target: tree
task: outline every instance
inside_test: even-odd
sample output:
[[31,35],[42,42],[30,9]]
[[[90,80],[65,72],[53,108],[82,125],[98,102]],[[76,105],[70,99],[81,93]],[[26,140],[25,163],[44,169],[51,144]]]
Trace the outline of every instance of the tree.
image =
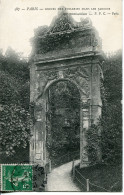
[[102,146],[103,160],[108,163],[121,163],[122,155],[122,107],[121,103],[122,97],[122,56],[121,51],[118,51],[117,53],[112,56],[106,57],[106,61],[104,65],[104,80],[103,84],[104,88],[102,91],[104,91],[104,93],[102,93],[103,106],[101,123],[103,128],[102,131]]
[[19,55],[13,50],[9,48],[4,56],[0,52],[0,92],[1,96],[0,101],[0,128],[1,146],[2,152],[5,152],[6,157],[8,156],[12,156],[16,153],[18,148],[26,148],[27,156],[28,154],[28,146],[30,134],[30,127],[29,100],[30,96],[29,79],[29,71],[28,64],[24,59],[20,59]]
[[12,156],[15,154],[17,147],[18,149],[21,145],[23,147],[21,148],[26,148],[30,135],[30,118],[29,113],[25,111],[22,107],[16,104],[12,104],[11,102],[11,104],[3,106],[0,113],[0,141],[2,141],[1,146],[1,150],[4,151],[7,156]]
[[121,102],[114,102],[114,104],[107,104],[106,108],[104,105],[103,109],[103,113],[102,117],[101,122],[103,128],[102,133],[102,150],[103,160],[108,163],[121,163],[122,155],[122,107],[120,103]]
[[[103,162],[108,163],[116,164],[117,163],[121,163],[122,157],[122,107],[121,103],[122,95],[122,58],[121,53],[120,51],[115,54],[111,56],[107,57],[103,68],[104,78],[103,82],[101,79],[101,94],[103,106],[102,109],[102,116],[99,120],[98,124],[96,125],[91,125],[87,133],[88,143],[87,149],[90,157],[91,162],[98,162],[97,154],[98,150],[98,147],[100,147],[102,151],[102,158]],[[99,132],[99,131],[101,132],[101,137]]]

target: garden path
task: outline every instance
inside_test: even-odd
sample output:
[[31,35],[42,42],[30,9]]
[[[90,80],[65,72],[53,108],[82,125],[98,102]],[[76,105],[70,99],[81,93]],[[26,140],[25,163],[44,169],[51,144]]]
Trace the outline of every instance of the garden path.
[[[80,190],[73,182],[71,176],[72,162],[70,162],[65,164],[64,164],[52,170],[53,171],[49,174],[48,175],[48,180],[46,188],[46,191],[72,191],[77,192],[75,191],[80,191]],[[75,165],[79,163],[79,160],[76,160],[75,163]]]

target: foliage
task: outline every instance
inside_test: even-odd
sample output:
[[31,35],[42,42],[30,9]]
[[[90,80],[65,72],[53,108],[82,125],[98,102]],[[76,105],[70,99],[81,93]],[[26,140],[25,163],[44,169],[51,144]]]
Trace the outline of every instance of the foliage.
[[5,54],[5,56],[3,56],[4,61],[5,62],[1,64],[1,70],[8,72],[8,73],[19,81],[19,83],[24,83],[28,81],[29,81],[29,69],[27,61],[23,58],[17,53],[13,50],[10,48],[8,48]]
[[39,37],[36,37],[34,41],[35,45],[36,43],[35,48],[37,44],[38,45],[38,51],[35,52],[41,53],[45,53],[51,51],[52,51],[53,47],[57,52],[58,49],[62,47],[63,49],[65,45],[66,48],[66,45],[70,44],[69,40],[73,38],[72,37],[76,36],[76,33],[75,32],[71,33],[65,33],[51,34],[46,36],[45,38],[39,39]]
[[104,80],[101,79],[101,96],[103,105],[102,110],[102,116],[99,120],[98,124],[94,125],[93,126],[92,124],[87,133],[88,143],[87,148],[91,162],[97,162],[99,153],[98,149],[99,147],[102,152],[102,159],[104,163],[109,163],[113,164],[117,163],[121,163],[122,157],[122,107],[121,103],[122,95],[122,65],[121,52],[118,52],[112,56],[106,57],[106,60],[103,67]]
[[93,124],[91,126],[86,133],[86,135],[88,142],[86,149],[87,149],[90,163],[95,163],[100,161],[98,160],[100,160],[98,155],[99,149],[101,146],[101,128],[100,121],[97,125]]
[[20,102],[21,106],[26,108],[26,110],[29,109],[30,87],[29,89],[29,69],[28,64],[24,59],[20,59],[20,56],[10,48],[9,48],[4,57],[1,52],[0,55],[0,77],[1,93],[2,95],[0,100],[2,104],[5,104],[16,101],[15,102],[17,103],[17,101]]
[[[2,150],[6,151],[6,155],[12,155],[16,152],[16,148],[22,147],[25,148],[28,142],[30,134],[29,127],[30,120],[29,115],[29,99],[30,95],[29,82],[29,70],[28,63],[23,59],[21,59],[19,55],[10,48],[9,48],[4,56],[0,50],[0,92],[1,96],[0,103],[0,134],[2,142],[1,146]],[[101,90],[103,106],[102,111],[102,117],[99,122],[98,126],[94,125],[91,126],[87,134],[88,138],[88,150],[90,154],[90,158],[94,161],[98,161],[98,147],[101,138],[101,149],[103,155],[102,157],[104,162],[118,163],[121,159],[122,151],[122,107],[121,103],[122,97],[122,61],[121,53],[118,52],[113,56],[106,57],[103,69],[104,80],[101,84]],[[68,83],[66,87],[61,82],[60,85],[57,85],[50,90],[51,95],[49,105],[48,117],[52,125],[52,130],[48,126],[47,146],[50,154],[53,155],[59,154],[63,152],[72,150],[79,147],[79,130],[80,126],[79,117],[79,107],[80,97],[77,89]],[[98,132],[102,125],[101,137],[100,137]],[[56,44],[60,42],[59,37],[60,35],[56,35],[58,36]],[[54,38],[53,40],[50,36],[51,45],[54,41]],[[61,34],[61,40],[62,40],[65,35]],[[56,114],[59,110],[60,107],[60,114]],[[30,106],[33,108],[33,104]]]
[[20,86],[19,85],[18,81],[8,73],[4,71],[1,71],[0,74],[0,93],[1,95],[0,100],[0,104],[4,105],[8,104],[9,105],[11,103],[17,103],[19,100],[19,90],[18,90]]
[[[64,12],[57,17],[59,18],[55,18],[56,22],[53,20],[52,24],[48,27],[48,26],[37,27],[39,28],[35,29],[35,35],[33,39],[32,38],[32,43],[36,53],[40,53],[44,54],[45,53],[53,50],[53,47],[57,52],[60,48],[62,49],[67,47],[67,49],[69,44],[71,48],[72,46],[73,48],[73,43],[72,39],[76,39],[77,36],[78,38],[77,31],[72,30],[72,28],[75,29],[79,27],[79,24],[72,20],[74,19],[70,16],[71,15],[66,14]],[[67,32],[68,30],[68,34]],[[86,23],[86,20],[85,21]]]
[[10,104],[8,105],[4,105],[0,113],[0,139],[2,142],[1,146],[2,151],[5,151],[6,155],[11,156],[15,153],[15,149],[20,147],[21,146],[24,148],[26,148],[27,144],[27,140],[29,139],[30,131],[30,117],[28,111],[25,111],[25,109],[18,105],[14,104]]
[[104,66],[103,71],[104,69],[104,83],[103,81],[104,88],[104,92],[102,97],[103,103],[102,115],[101,122],[102,128],[103,126],[102,133],[102,148],[103,160],[108,163],[121,163],[122,155],[122,107],[121,103],[122,97],[122,56],[121,51],[118,51],[117,53],[112,56],[107,57]]
[[4,56],[1,51],[0,54],[0,95],[1,93],[0,102],[0,128],[1,146],[2,152],[6,152],[6,156],[13,156],[16,152],[18,147],[19,148],[25,148],[27,147],[30,134],[29,127],[30,125],[29,106],[30,91],[29,86],[29,71],[28,64],[25,60],[20,58],[20,54],[19,56],[15,51],[10,48],[9,48]]
[[51,156],[63,155],[69,151],[71,151],[79,149],[80,143],[79,145],[80,139],[79,141],[80,125],[80,118],[79,114],[80,104],[80,96],[78,90],[70,82],[66,81],[62,82],[63,81],[59,82],[55,85],[51,87],[49,94],[50,94],[49,99],[49,104],[48,119],[51,124],[47,129],[47,147],[49,152]]
[[104,82],[104,87],[107,95],[105,97],[108,103],[113,103],[117,101],[118,99],[118,101],[122,100],[122,54],[120,50],[113,55],[108,57],[106,57],[105,62],[103,66]]
[[103,107],[103,113],[101,121],[101,124],[103,128],[102,135],[102,151],[103,161],[109,163],[121,163],[122,157],[122,108],[121,103],[117,101],[118,102],[114,102],[114,104],[110,104],[110,103]]
[[[78,171],[75,171],[75,177],[74,182],[78,185],[81,190],[81,191],[85,192],[87,188],[86,187],[86,180],[84,180],[84,178],[89,179],[89,191],[92,192],[108,192],[106,191],[113,192],[121,192],[122,190],[122,166],[119,164],[115,165],[97,164],[96,165],[80,168],[80,165],[76,165],[75,168]],[[83,180],[82,178],[83,175]]]

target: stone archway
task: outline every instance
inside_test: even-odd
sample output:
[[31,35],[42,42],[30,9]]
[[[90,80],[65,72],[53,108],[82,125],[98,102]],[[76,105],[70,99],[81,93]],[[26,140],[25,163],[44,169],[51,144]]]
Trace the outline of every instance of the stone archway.
[[[84,21],[84,24],[79,24],[76,27],[76,22],[74,22],[62,12],[54,22],[49,28],[41,28],[41,34],[39,37],[36,33],[34,40],[34,53],[30,70],[30,101],[35,103],[34,112],[34,116],[36,120],[35,124],[31,130],[33,135],[31,139],[30,152],[30,161],[31,161],[44,165],[46,164],[45,147],[46,113],[46,100],[47,102],[46,92],[49,87],[52,84],[61,80],[68,80],[76,86],[80,92],[80,147],[80,159],[81,161],[80,166],[88,165],[89,161],[87,152],[85,148],[87,144],[86,133],[91,124],[92,123],[97,124],[98,119],[101,115],[102,104],[101,100],[100,87],[100,81],[102,73],[101,66],[101,62],[102,60],[100,51],[101,45],[101,41],[96,30],[94,28],[89,20]],[[60,28],[60,22],[58,25],[58,20],[63,21],[62,25],[66,25],[69,21],[71,29],[66,29]],[[41,43],[41,45],[36,42],[35,43],[36,39],[39,39],[39,43]],[[60,41],[56,43],[56,39]],[[47,42],[47,46],[43,45]],[[61,41],[66,39],[66,41]],[[59,25],[59,28],[56,26]]]
[[52,160],[52,164],[56,163],[56,159],[57,159],[66,154],[70,152],[71,155],[74,154],[78,155],[74,152],[74,151],[79,153],[80,149],[80,126],[81,128],[80,121],[80,94],[79,90],[75,84],[69,81],[71,80],[68,79],[59,79],[55,81],[45,90],[46,106],[46,130],[45,128],[46,136],[46,148],[47,152],[46,161]]

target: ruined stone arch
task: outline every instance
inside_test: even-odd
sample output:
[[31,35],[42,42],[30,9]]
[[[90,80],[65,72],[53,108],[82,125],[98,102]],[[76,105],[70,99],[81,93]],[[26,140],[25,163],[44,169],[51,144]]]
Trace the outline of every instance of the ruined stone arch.
[[44,90],[43,94],[38,97],[37,100],[40,98],[44,97],[45,94],[50,87],[54,84],[59,82],[60,81],[68,81],[74,85],[78,90],[80,94],[81,97],[81,95],[80,86],[76,83],[74,83],[76,82],[68,78],[57,78],[59,79],[55,79],[48,82],[45,87]]
[[[31,142],[30,147],[30,161],[31,161],[44,165],[46,164],[45,144],[46,118],[46,93],[47,89],[53,84],[62,80],[67,80],[73,83],[78,89],[80,93],[80,130],[80,166],[83,166],[89,164],[89,160],[88,155],[86,149],[87,142],[86,133],[91,124],[91,123],[96,124],[98,119],[101,115],[102,105],[100,87],[100,79],[102,71],[101,67],[101,63],[103,60],[101,48],[101,40],[96,29],[92,25],[92,23],[87,23],[82,21],[77,24],[77,23],[68,17],[65,19],[66,16],[61,13],[52,24],[52,28],[55,32],[51,31],[51,27],[47,27],[47,29],[43,32],[43,26],[40,32],[35,34],[33,45],[34,49],[34,53],[32,59],[30,69],[30,101],[35,103],[34,112],[34,116],[36,120],[34,125],[31,130],[32,134]],[[69,23],[72,27],[72,30],[68,29],[62,31],[57,26],[62,18],[63,24],[61,25],[65,25],[69,18]],[[60,31],[59,33],[58,28]]]

